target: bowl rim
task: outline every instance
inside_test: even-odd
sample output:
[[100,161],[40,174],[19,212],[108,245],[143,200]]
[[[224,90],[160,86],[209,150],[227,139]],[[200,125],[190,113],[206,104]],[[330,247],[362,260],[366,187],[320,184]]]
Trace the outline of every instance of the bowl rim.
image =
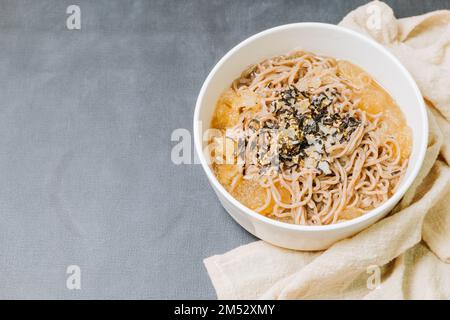
[[[350,29],[335,25],[326,23],[312,22],[300,22],[288,24],[278,26],[264,30],[249,37],[242,41],[231,49],[220,59],[209,73],[202,86],[197,99],[194,114],[194,120],[193,127],[195,151],[206,174],[212,186],[233,205],[250,217],[279,228],[297,231],[312,232],[343,229],[361,224],[368,220],[382,216],[388,208],[398,203],[415,180],[423,164],[428,143],[428,118],[427,111],[423,97],[416,83],[410,73],[403,65],[393,54],[380,44],[371,38]],[[419,117],[422,119],[424,131],[424,138],[419,146],[419,154],[416,162],[407,164],[413,166],[411,173],[407,178],[391,197],[380,206],[356,218],[346,221],[333,224],[316,226],[297,225],[275,220],[262,215],[242,204],[229,193],[219,182],[209,166],[203,153],[203,145],[202,140],[203,132],[198,137],[199,129],[199,116],[201,107],[208,85],[216,73],[228,59],[242,48],[254,41],[269,34],[293,28],[322,28],[347,34],[371,45],[375,47],[395,63],[398,68],[404,75],[410,86],[413,90],[417,100],[420,113]]]

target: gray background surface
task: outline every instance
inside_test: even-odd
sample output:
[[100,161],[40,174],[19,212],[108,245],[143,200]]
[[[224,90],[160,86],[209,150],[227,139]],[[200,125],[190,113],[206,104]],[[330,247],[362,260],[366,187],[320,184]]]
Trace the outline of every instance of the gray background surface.
[[[348,12],[367,1],[246,1],[240,0],[222,1],[0,1],[0,298],[216,298],[202,261],[206,257],[255,240],[227,215],[218,202],[199,165],[173,165],[170,160],[172,130],[179,128],[190,129],[195,100],[203,80],[218,59],[233,46],[250,35],[270,27],[291,22],[314,21],[337,23]],[[388,1],[398,17],[416,15],[437,9],[450,8],[450,0],[436,1]],[[82,31],[66,30],[66,9],[71,3],[81,6]],[[72,264],[81,266],[81,290],[67,290],[66,285],[66,267]]]

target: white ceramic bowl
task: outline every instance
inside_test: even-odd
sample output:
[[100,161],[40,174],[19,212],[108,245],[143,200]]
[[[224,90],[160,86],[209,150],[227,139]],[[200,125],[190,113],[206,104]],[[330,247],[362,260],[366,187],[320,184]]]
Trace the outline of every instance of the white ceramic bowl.
[[[353,235],[385,216],[403,196],[417,175],[423,161],[427,145],[428,129],[427,113],[422,96],[410,74],[392,54],[376,42],[353,31],[333,25],[318,23],[297,23],[272,28],[257,34],[245,40],[229,51],[216,65],[205,80],[198,97],[194,115],[194,133],[195,149],[210,182],[223,206],[236,221],[249,232],[265,241],[281,247],[300,250],[319,250],[327,248],[337,241]],[[302,226],[284,223],[267,218],[242,205],[223,188],[214,175],[206,160],[206,156],[203,152],[206,142],[202,141],[203,131],[209,128],[216,102],[221,93],[250,65],[270,57],[287,53],[297,48],[319,54],[347,60],[360,66],[379,82],[394,98],[402,110],[413,133],[413,147],[407,171],[396,193],[387,201],[377,208],[355,219],[333,225],[317,226]]]

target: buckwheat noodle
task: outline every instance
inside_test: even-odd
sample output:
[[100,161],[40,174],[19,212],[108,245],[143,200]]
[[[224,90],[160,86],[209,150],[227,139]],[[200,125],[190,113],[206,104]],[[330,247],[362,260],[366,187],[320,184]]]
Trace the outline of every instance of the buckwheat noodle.
[[[339,73],[336,59],[299,51],[290,54],[269,59],[251,67],[232,83],[231,90],[239,97],[247,96],[256,97],[259,108],[243,108],[236,125],[227,129],[227,139],[231,139],[235,145],[239,145],[239,137],[246,148],[243,161],[237,163],[237,171],[227,189],[231,192],[242,179],[257,181],[266,194],[262,205],[254,210],[274,219],[290,223],[305,225],[326,225],[351,219],[377,207],[387,200],[395,192],[407,166],[407,159],[402,159],[399,143],[387,133],[381,114],[371,114],[357,107],[359,102],[357,93],[372,80],[362,75],[354,82]],[[277,153],[277,165],[268,166],[266,157]],[[277,147],[270,147],[270,143],[264,144],[264,139],[277,142]],[[278,129],[277,136],[260,130]],[[234,155],[236,159],[240,150],[237,146]]]

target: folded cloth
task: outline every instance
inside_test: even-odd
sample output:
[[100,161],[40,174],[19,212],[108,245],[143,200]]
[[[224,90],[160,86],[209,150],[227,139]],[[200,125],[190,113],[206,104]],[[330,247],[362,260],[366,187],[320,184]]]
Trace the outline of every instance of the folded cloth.
[[421,90],[428,107],[430,132],[428,146],[424,164],[416,180],[391,215],[352,237],[338,242],[328,249],[320,252],[305,252],[282,249],[260,241],[242,246],[224,254],[206,258],[204,262],[219,299],[330,299],[450,299],[450,215],[450,10],[437,11],[415,17],[396,19],[391,8],[382,2],[374,1],[351,12],[341,21],[340,25],[357,31],[373,38],[394,53],[412,74]]

